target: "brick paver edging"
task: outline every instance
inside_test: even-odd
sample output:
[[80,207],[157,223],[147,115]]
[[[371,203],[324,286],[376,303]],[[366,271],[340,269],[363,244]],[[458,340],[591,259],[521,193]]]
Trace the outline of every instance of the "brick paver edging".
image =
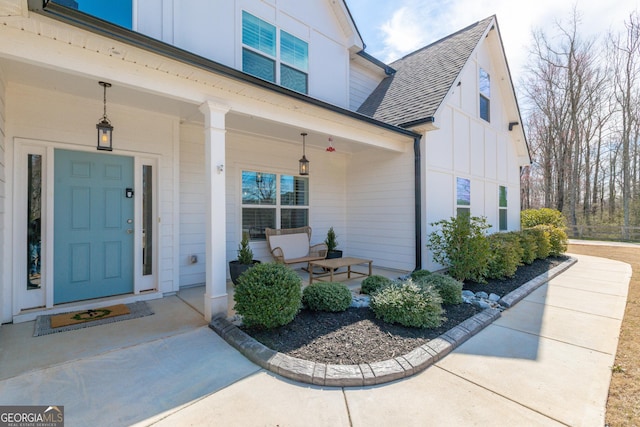
[[498,301],[500,305],[507,308],[511,307],[534,291],[536,289],[549,281],[564,271],[571,266],[578,262],[576,258],[570,258],[569,259],[558,265],[547,272],[540,275],[524,284],[517,289],[504,296]]
[[[381,384],[404,378],[422,371],[444,357],[457,347],[500,317],[500,310],[489,308],[468,319],[436,338],[404,355],[385,361],[355,365],[337,365],[308,361],[277,352],[261,344],[223,317],[214,318],[208,326],[250,360],[263,368],[285,377],[302,382],[321,386],[352,387]],[[500,304],[506,307],[512,306],[541,285],[547,282],[575,263],[576,259],[570,259],[523,285],[500,300]]]

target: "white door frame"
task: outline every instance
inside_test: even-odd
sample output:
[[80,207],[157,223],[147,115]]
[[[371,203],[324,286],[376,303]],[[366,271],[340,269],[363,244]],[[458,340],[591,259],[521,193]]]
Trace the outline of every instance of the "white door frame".
[[[42,311],[54,312],[63,311],[70,306],[80,306],[90,308],[99,304],[99,299],[57,305],[53,303],[53,266],[54,192],[54,150],[59,149],[93,152],[96,148],[50,141],[36,140],[16,137],[14,155],[13,230],[13,251],[12,310],[14,321],[25,321],[32,320]],[[161,193],[158,170],[161,156],[132,151],[114,150],[112,154],[132,157],[134,161],[134,206],[134,299],[140,299],[141,292],[152,298],[163,297],[159,292],[158,265],[160,242],[159,225],[156,221],[153,233],[153,267],[151,275],[142,276],[142,165],[152,166],[153,174],[153,189],[152,218],[158,218],[159,197]],[[29,154],[42,154],[42,193],[41,197],[42,221],[41,225],[43,245],[41,249],[41,289],[27,290],[27,233],[27,172],[25,166]],[[132,295],[122,295],[118,300],[131,300]],[[112,297],[108,297],[112,301],[116,300]]]

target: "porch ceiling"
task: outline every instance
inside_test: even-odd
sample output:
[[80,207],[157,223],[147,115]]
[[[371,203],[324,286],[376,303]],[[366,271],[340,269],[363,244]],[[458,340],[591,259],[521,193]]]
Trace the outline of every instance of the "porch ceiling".
[[[373,148],[367,142],[341,137],[331,133],[314,132],[302,127],[294,126],[252,115],[231,111],[227,114],[227,129],[238,133],[261,137],[266,139],[299,144],[301,140],[300,132],[308,132],[307,145],[325,149],[329,144],[329,136],[333,140],[332,145],[341,153],[354,153]],[[95,78],[78,73],[74,74],[25,62],[0,57],[0,68],[9,82],[64,94],[101,101],[103,89],[97,83]],[[203,116],[196,104],[174,99],[124,85],[114,84],[107,92],[107,103],[150,111],[178,118],[184,122],[203,124]]]

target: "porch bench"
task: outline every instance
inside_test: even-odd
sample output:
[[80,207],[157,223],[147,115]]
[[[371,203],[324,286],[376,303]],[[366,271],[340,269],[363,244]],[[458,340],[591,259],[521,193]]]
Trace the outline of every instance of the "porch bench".
[[288,229],[276,229],[266,228],[265,233],[268,247],[271,254],[277,262],[287,265],[307,262],[307,270],[309,267],[309,262],[319,260],[325,259],[328,251],[326,243],[321,243],[314,245],[310,244],[312,229],[308,226]]

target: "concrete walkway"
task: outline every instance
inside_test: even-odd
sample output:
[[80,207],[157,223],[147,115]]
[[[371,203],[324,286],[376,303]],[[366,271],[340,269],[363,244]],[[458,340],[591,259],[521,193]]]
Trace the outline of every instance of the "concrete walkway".
[[[0,404],[23,404],[65,405],[66,425],[148,425],[171,426],[195,425],[256,426],[441,426],[490,425],[494,426],[541,425],[602,426],[607,395],[631,272],[629,264],[577,254],[578,263],[503,313],[502,317],[425,371],[413,377],[381,386],[350,388],[317,387],[289,381],[263,370],[249,362],[206,327],[198,327],[167,337],[18,374],[0,381]],[[0,328],[0,345],[6,345],[1,339],[6,325]]]

